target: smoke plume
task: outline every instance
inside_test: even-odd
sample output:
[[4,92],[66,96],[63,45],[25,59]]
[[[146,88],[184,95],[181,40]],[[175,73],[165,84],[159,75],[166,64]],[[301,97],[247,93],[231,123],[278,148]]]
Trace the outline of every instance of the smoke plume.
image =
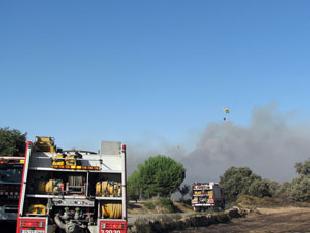
[[[184,148],[188,145],[176,146],[166,146],[151,154],[158,153],[170,155],[183,164],[187,170],[187,183],[198,182],[219,181],[219,177],[224,173],[226,169],[232,166],[249,166],[254,172],[263,177],[272,179],[281,182],[288,181],[295,176],[294,163],[303,161],[310,157],[310,134],[308,127],[295,125],[292,122],[290,114],[280,114],[274,105],[270,105],[265,107],[254,109],[250,125],[246,126],[237,125],[230,121],[219,123],[212,123],[207,126],[193,151],[188,153]],[[145,157],[138,155],[134,161],[135,164],[130,163],[131,171],[140,160],[142,163]]]

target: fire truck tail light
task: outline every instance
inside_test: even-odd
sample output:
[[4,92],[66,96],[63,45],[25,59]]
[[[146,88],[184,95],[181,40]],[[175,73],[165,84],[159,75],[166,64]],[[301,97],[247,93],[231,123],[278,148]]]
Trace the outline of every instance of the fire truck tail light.
[[26,228],[44,228],[45,226],[45,222],[40,220],[35,221],[31,220],[33,221],[22,220],[21,223],[21,227]]
[[104,223],[106,224],[102,224],[102,229],[125,229],[125,224],[117,223],[108,224],[110,223]]
[[102,233],[103,231],[104,233],[110,230],[120,230],[117,232],[123,233],[127,232],[127,222],[125,221],[102,221],[100,225],[102,226],[100,228]]

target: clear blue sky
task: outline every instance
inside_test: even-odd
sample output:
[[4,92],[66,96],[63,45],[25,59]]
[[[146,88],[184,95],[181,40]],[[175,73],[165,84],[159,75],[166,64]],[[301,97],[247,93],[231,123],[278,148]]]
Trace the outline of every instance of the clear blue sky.
[[115,139],[130,142],[138,142],[146,137],[165,138],[173,142],[177,142],[202,129],[210,122],[222,121],[223,107],[228,106],[232,109],[231,118],[238,124],[248,124],[253,107],[277,102],[281,111],[296,111],[305,118],[309,117],[310,33],[310,1],[287,1],[283,0],[237,1],[184,1],[180,0],[136,1],[20,1],[2,0],[0,4],[0,107],[0,127],[8,126],[27,131],[30,137],[37,135],[52,135],[65,146],[80,145],[94,147],[102,139]]

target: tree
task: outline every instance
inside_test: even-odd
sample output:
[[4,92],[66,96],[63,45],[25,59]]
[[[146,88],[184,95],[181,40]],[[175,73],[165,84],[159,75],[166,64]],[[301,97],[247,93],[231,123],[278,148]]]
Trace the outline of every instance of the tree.
[[310,177],[309,175],[305,176],[306,175],[300,175],[292,180],[290,191],[290,198],[296,201],[309,201],[310,199]]
[[271,197],[273,192],[272,185],[273,185],[272,182],[269,181],[265,179],[256,179],[250,186],[248,191],[250,195],[258,197]]
[[178,189],[178,188],[183,181],[185,177],[185,170],[182,164],[177,162],[169,157],[162,155],[156,155],[158,156],[153,156],[148,159],[142,164],[138,165],[138,169],[129,179],[132,186],[130,187],[139,187],[139,191],[142,196],[147,198],[155,196],[161,196],[166,197]]
[[278,186],[275,190],[274,195],[275,196],[286,200],[290,198],[291,183],[289,182],[285,182],[279,185]]
[[139,178],[140,175],[138,171],[134,171],[128,179],[127,186],[128,187],[127,190],[128,196],[130,200],[134,200],[136,201],[141,198],[142,193],[141,184]]
[[307,160],[303,163],[296,163],[295,166],[296,172],[300,175],[310,175],[310,159],[308,160]]
[[[256,181],[260,181],[263,179],[262,178],[254,173],[253,173],[251,169],[247,167],[231,167],[225,171],[224,175],[220,177],[220,183],[223,188],[224,188],[225,194],[227,201],[235,201],[240,194],[250,194],[250,188],[252,184]],[[258,183],[253,186],[252,185],[253,193],[255,189],[258,189],[259,183]]]
[[24,152],[25,148],[24,149],[26,138],[26,133],[22,134],[19,130],[13,129],[9,129],[8,127],[6,128],[0,128],[0,156],[17,156]]
[[302,163],[296,163],[295,167],[298,174],[298,176],[292,180],[292,181],[289,188],[289,194],[290,198],[296,201],[309,201],[310,199],[310,159],[309,159]]

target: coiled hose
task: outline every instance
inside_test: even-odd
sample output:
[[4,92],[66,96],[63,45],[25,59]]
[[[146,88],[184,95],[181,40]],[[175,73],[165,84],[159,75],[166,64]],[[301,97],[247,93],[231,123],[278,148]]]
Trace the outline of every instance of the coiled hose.
[[101,208],[102,212],[102,215],[104,218],[119,219],[121,218],[122,210],[122,205],[117,203],[105,203],[107,204],[103,204]]
[[104,196],[108,197],[117,196],[121,196],[121,184],[116,182],[113,182],[104,181],[100,182],[97,182],[96,185],[96,195],[99,196]]

